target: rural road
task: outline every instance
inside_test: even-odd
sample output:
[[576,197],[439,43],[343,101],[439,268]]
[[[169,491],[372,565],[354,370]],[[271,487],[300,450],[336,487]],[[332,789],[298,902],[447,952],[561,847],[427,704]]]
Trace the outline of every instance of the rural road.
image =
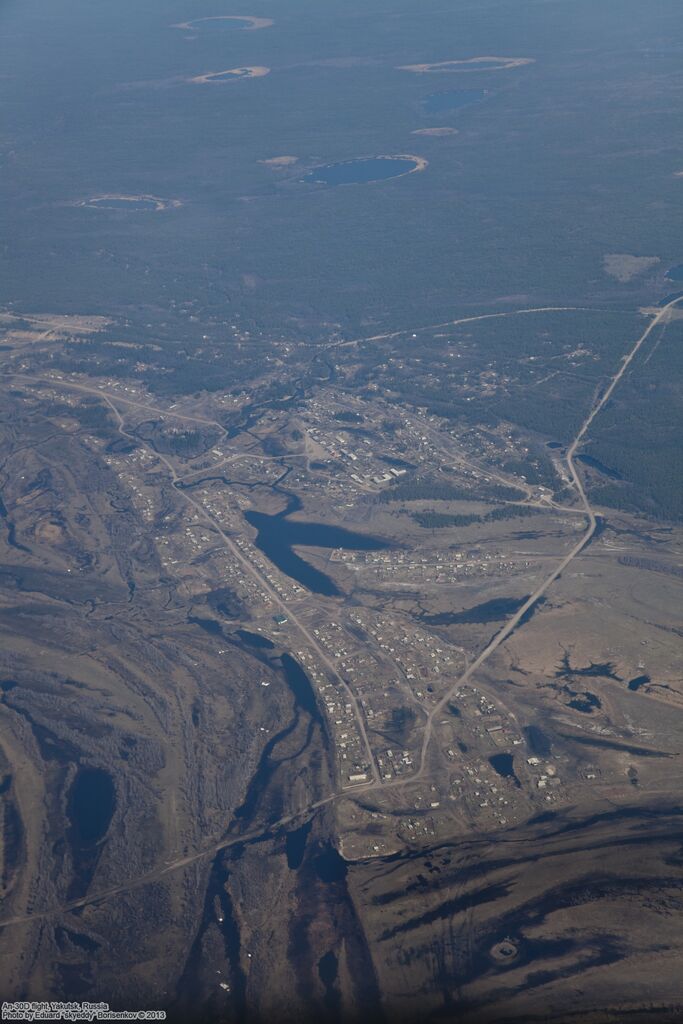
[[[289,617],[343,687],[354,710],[373,770],[373,781],[352,789],[336,792],[280,819],[266,830],[218,840],[196,852],[160,866],[137,878],[127,880],[116,886],[90,894],[80,899],[0,920],[0,927],[14,926],[66,913],[99,902],[158,880],[168,874],[215,854],[221,850],[269,834],[299,818],[350,794],[413,784],[426,774],[427,757],[435,719],[442,712],[456,689],[469,679],[505,641],[566,568],[589,543],[596,530],[597,517],[591,506],[574,462],[575,455],[593,421],[607,403],[640,349],[657,326],[668,321],[671,312],[683,299],[680,295],[660,309],[631,348],[600,398],[595,402],[566,453],[565,461],[588,522],[588,528],[579,540],[518,610],[505,624],[428,714],[424,731],[418,770],[410,777],[381,782],[365,729],[362,715],[357,700],[334,666],[320,649],[307,628],[294,616],[286,605],[203,508],[187,494],[182,495],[219,535],[232,553]],[[125,431],[123,418],[110,397],[101,391],[61,380],[48,379],[39,382],[53,386],[71,387],[97,395],[108,404],[117,417],[120,433],[129,438],[133,437]],[[164,457],[160,457],[176,482],[178,478],[175,469]],[[28,383],[37,383],[36,379],[28,378]],[[555,309],[568,309],[572,307],[551,307]]]
[[587,415],[566,454],[565,461],[588,522],[588,528],[579,541],[542,582],[518,610],[504,625],[430,712],[425,724],[418,771],[409,779],[394,780],[393,785],[406,784],[422,777],[425,773],[428,749],[432,737],[434,720],[442,712],[456,690],[471,677],[510,636],[528,612],[533,609],[566,568],[589,543],[595,532],[597,524],[597,517],[589,502],[574,461],[575,455],[591,424],[609,400],[615,389],[640,349],[655,328],[661,323],[667,322],[670,312],[683,299],[681,295],[667,303],[653,318],[645,330],[623,359],[619,369],[612,378],[609,385]]

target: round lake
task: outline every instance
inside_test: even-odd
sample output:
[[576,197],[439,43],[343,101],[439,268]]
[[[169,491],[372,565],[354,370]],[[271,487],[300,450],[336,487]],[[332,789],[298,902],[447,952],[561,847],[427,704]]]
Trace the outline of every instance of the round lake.
[[248,24],[235,18],[211,18],[197,19],[182,26],[185,30],[194,32],[194,33],[214,36],[220,34],[239,31],[243,31],[249,28]]
[[214,34],[233,31],[256,30],[272,26],[273,22],[271,19],[252,16],[222,15],[215,15],[196,19],[186,22],[176,24],[171,27],[197,33]]
[[160,207],[158,201],[148,198],[103,197],[91,200],[86,205],[90,208],[133,211],[156,210]]
[[317,168],[305,176],[302,180],[308,183],[329,185],[358,184],[387,180],[423,169],[425,162],[416,157],[401,156],[391,157],[381,157],[364,158],[336,163]]

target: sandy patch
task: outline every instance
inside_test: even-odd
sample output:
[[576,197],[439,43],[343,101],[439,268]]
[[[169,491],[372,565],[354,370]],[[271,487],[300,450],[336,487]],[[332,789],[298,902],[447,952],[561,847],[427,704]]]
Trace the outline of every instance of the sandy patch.
[[606,254],[603,258],[603,265],[606,273],[621,283],[627,283],[660,263],[660,257],[635,256],[628,254]]
[[420,156],[412,154],[396,154],[392,155],[382,155],[381,159],[402,159],[414,161],[415,167],[404,173],[414,173],[424,171],[428,165],[428,161],[424,158]]
[[265,76],[270,73],[270,68],[261,66],[248,66],[207,73],[187,79],[186,81],[197,84],[220,84],[224,82],[231,82],[241,80],[247,78],[256,78]]
[[40,314],[0,313],[0,325],[10,325],[19,321],[31,324],[36,328],[36,332],[17,330],[12,333],[22,336],[26,340],[38,340],[44,337],[46,332],[52,335],[62,335],[89,334],[102,330],[113,322],[110,318],[95,316],[83,316]]
[[52,544],[59,543],[63,537],[63,531],[59,525],[50,521],[45,521],[40,523],[36,526],[35,533],[36,539],[42,543]]
[[10,330],[1,336],[4,345],[9,344],[15,344],[19,345],[40,340],[44,337],[45,331],[40,331]]
[[431,128],[423,128],[412,131],[411,134],[420,136],[435,137],[449,136],[458,134],[458,130],[451,127],[435,127]]
[[397,70],[403,70],[415,73],[430,73],[441,72],[460,73],[490,70],[507,70],[535,63],[532,58],[520,58],[485,56],[480,56],[473,58],[443,61],[439,62],[398,66]]
[[297,163],[299,158],[291,155],[284,155],[261,160],[257,162],[263,165],[268,166],[274,169],[284,168]]
[[[667,312],[660,322],[665,323],[674,321],[683,320],[683,309],[679,307],[671,307]],[[640,307],[639,312],[645,316],[652,317],[661,314],[661,307],[654,306],[652,307]]]
[[211,16],[191,20],[187,22],[174,24],[170,27],[187,31],[191,31],[195,25],[205,22],[225,20],[243,22],[243,26],[244,30],[257,30],[266,28],[272,26],[274,23],[272,19],[249,16]]

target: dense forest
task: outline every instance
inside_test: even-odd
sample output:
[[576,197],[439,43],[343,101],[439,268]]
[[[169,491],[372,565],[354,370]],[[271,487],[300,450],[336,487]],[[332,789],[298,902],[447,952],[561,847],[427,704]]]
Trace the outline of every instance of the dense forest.
[[632,364],[610,401],[591,427],[589,444],[586,449],[593,457],[618,472],[624,482],[603,481],[593,474],[591,496],[594,501],[613,506],[640,511],[657,518],[683,519],[683,448],[681,444],[683,433],[683,322],[675,321],[654,333]]
[[542,510],[521,505],[511,505],[494,509],[482,515],[472,514],[451,514],[438,512],[431,510],[413,513],[412,517],[422,528],[436,529],[454,527],[463,527],[478,523],[494,522],[527,517],[542,514]]

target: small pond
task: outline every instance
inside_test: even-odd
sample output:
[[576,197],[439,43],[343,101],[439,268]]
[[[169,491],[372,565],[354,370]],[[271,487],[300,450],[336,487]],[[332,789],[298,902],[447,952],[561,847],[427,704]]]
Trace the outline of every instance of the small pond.
[[399,156],[395,157],[380,156],[339,162],[316,168],[301,180],[306,183],[332,186],[354,184],[362,184],[390,179],[410,173],[420,169],[422,162],[416,158]]

